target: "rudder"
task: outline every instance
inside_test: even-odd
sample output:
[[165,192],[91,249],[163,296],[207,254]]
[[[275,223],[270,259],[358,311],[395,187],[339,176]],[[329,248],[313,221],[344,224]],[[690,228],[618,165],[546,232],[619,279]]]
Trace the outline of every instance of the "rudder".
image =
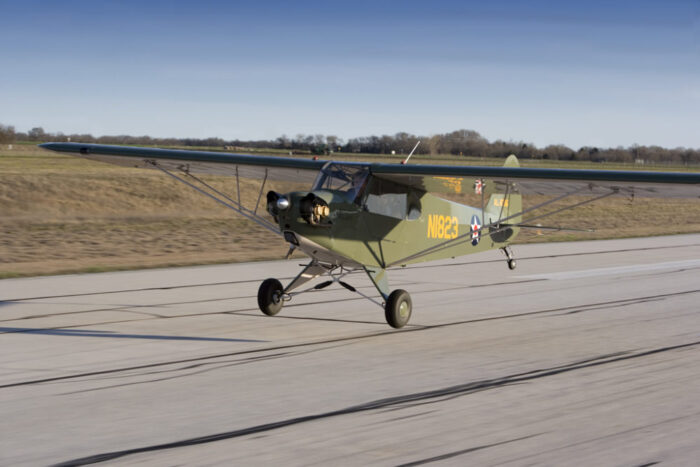
[[[485,223],[492,224],[499,224],[503,219],[505,224],[516,224],[521,222],[522,216],[518,214],[522,212],[522,195],[520,194],[516,183],[512,182],[508,182],[508,186],[502,182],[495,183],[494,192],[490,197],[485,214],[486,216]],[[513,240],[519,230],[517,226],[492,235],[492,240],[499,243]],[[505,160],[504,167],[520,167],[519,161],[515,155],[510,155]]]

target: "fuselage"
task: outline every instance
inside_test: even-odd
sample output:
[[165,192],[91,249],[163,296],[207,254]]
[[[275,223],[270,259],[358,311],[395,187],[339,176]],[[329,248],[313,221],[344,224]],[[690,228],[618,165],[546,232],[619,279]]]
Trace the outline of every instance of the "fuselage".
[[500,229],[494,236],[486,233],[491,229],[481,230],[485,223],[493,223],[496,217],[494,206],[488,205],[483,209],[452,202],[417,189],[377,179],[366,173],[338,189],[329,188],[317,181],[311,191],[276,195],[287,200],[285,209],[273,209],[273,213],[286,240],[317,260],[326,263],[351,267],[365,266],[379,268],[454,257],[506,246],[517,234],[517,228]]

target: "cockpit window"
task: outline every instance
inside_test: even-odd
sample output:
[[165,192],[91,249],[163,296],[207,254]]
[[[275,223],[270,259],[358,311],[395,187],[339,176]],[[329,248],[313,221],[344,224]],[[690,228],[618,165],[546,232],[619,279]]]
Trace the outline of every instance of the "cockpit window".
[[345,165],[330,163],[322,168],[311,190],[331,190],[346,193],[350,200],[359,202],[363,190],[368,177],[368,170],[366,166]]
[[372,213],[395,218],[412,220],[419,219],[421,214],[421,205],[416,191],[402,185],[394,183],[390,181],[377,178],[373,178],[366,192],[365,203],[366,210]]

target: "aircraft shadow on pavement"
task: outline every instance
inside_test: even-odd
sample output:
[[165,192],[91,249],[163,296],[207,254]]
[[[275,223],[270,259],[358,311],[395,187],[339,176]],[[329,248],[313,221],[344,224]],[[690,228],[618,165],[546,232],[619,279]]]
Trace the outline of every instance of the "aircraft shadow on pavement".
[[70,337],[89,337],[112,338],[137,339],[165,340],[186,341],[223,342],[236,342],[259,343],[268,341],[246,339],[218,338],[210,337],[178,336],[136,334],[126,334],[109,331],[89,330],[61,329],[43,329],[29,328],[7,327],[0,327],[0,333],[26,333],[46,335]]

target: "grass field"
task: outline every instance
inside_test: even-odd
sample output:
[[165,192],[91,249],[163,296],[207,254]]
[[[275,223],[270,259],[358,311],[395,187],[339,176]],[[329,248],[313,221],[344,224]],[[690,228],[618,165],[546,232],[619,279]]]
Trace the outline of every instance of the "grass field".
[[[19,144],[8,150],[4,144],[0,152],[0,278],[32,275],[231,262],[282,258],[288,248],[279,238],[207,198],[155,171],[123,168],[55,154],[29,145]],[[538,235],[536,231],[526,231],[518,238],[518,242],[553,241],[700,232],[700,201],[694,200],[608,198],[599,202],[543,220],[543,224],[596,229],[596,233],[577,233],[557,232]],[[477,165],[500,165],[501,161],[460,158],[453,156],[415,157],[416,161],[435,163],[467,163]],[[256,200],[259,189],[259,181],[243,180],[241,189],[244,199]],[[235,181],[222,177],[208,177],[208,182],[229,193],[235,191]],[[525,160],[525,165],[532,166],[591,168],[590,164],[558,162],[540,164]],[[269,183],[265,188],[284,192],[309,187]],[[343,159],[368,160],[369,155],[335,155]],[[526,206],[541,201],[542,197],[525,197]],[[636,166],[605,166],[605,168],[641,168]],[[468,195],[459,200],[470,201]]]

